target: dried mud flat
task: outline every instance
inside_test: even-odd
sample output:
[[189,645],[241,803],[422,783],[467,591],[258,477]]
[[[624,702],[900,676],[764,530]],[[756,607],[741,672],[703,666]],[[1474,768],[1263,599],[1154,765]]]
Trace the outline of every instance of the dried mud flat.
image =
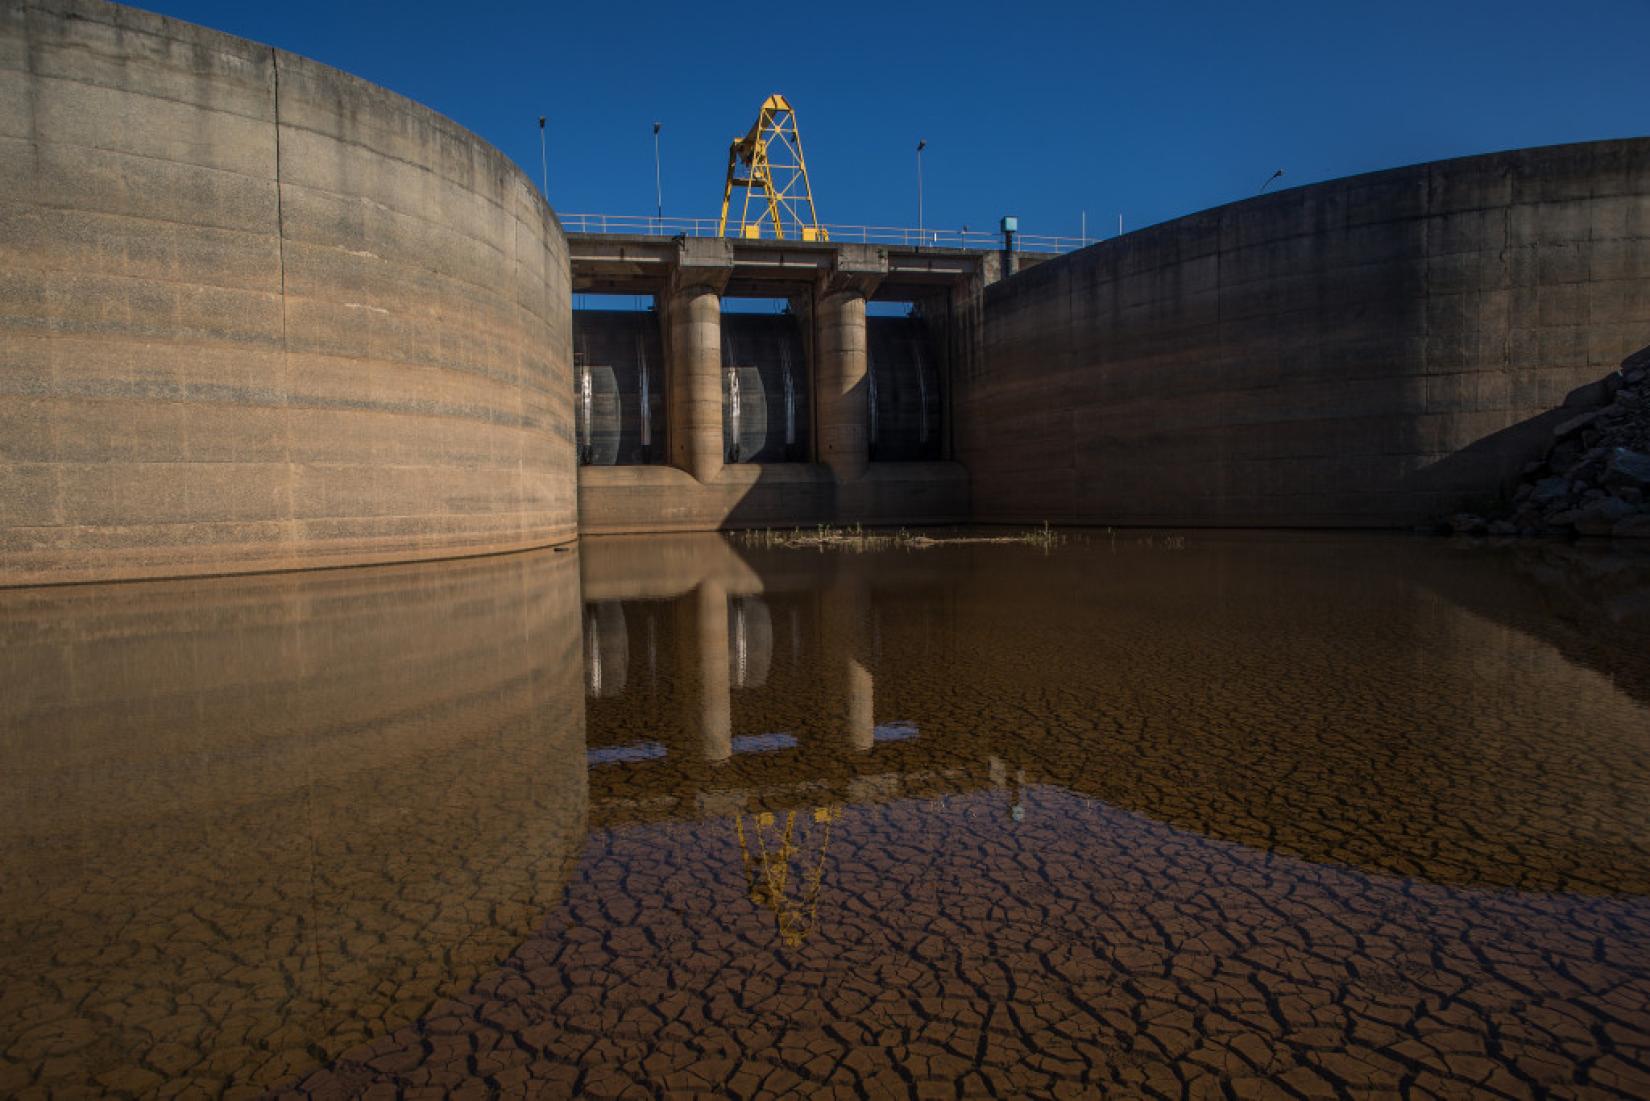
[[1049,787],[1029,788],[1017,823],[1002,791],[846,809],[831,839],[825,896],[815,933],[796,949],[781,944],[774,915],[749,897],[731,822],[618,829],[593,839],[565,906],[493,976],[415,1025],[359,1048],[283,1092],[287,1096],[479,1094],[607,1097],[1011,1097],[1644,1096],[1650,1088],[1650,909],[1643,901],[1492,892],[1414,884],[1301,862],[1177,830]]

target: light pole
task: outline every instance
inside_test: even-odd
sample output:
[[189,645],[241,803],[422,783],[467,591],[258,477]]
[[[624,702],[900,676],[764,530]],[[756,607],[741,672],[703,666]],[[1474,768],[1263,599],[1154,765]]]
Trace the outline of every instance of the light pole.
[[1265,182],[1256,194],[1264,192],[1269,185],[1277,179],[1284,175],[1284,171],[1280,168],[1273,173]]
[[926,141],[920,138],[916,148],[916,160],[917,182],[919,247],[922,243],[924,232],[923,190],[922,153],[926,146]]
[[660,166],[660,133],[662,124],[654,121],[652,128],[654,143],[655,166],[657,232],[662,232],[662,180]]
[[538,123],[540,132],[541,154],[541,190],[546,202],[548,202],[547,185],[547,160],[545,131],[546,125],[546,116],[539,116]]

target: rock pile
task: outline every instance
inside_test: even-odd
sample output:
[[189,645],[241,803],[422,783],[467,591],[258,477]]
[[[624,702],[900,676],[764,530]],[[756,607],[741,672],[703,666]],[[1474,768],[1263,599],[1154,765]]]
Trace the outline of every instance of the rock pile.
[[1514,536],[1567,535],[1650,538],[1650,348],[1627,359],[1619,371],[1595,384],[1597,407],[1578,413],[1554,427],[1554,442],[1545,458],[1526,465],[1506,514],[1485,516],[1462,512],[1450,518],[1448,529],[1458,534]]

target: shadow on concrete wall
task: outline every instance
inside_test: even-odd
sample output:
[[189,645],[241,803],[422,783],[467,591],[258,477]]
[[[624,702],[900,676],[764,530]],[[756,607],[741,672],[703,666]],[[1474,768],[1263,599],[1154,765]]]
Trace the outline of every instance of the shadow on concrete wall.
[[969,469],[976,520],[1135,525],[1405,527],[1497,490],[1542,434],[1541,416],[1650,335],[1650,281],[1639,262],[1650,142],[1636,139],[1527,150],[1421,165],[1317,184],[1201,212],[1072,253],[985,288],[978,310],[960,313],[952,343],[963,348],[978,332],[980,353],[953,364],[957,456]]
[[[1404,490],[1419,492],[1441,500],[1457,497],[1460,507],[1479,507],[1507,499],[1525,465],[1544,457],[1555,441],[1554,430],[1572,417],[1608,405],[1613,391],[1607,383],[1620,375],[1618,370],[1603,378],[1571,390],[1560,405],[1481,438],[1406,477],[1402,486]],[[1649,347],[1628,359],[1645,355]]]

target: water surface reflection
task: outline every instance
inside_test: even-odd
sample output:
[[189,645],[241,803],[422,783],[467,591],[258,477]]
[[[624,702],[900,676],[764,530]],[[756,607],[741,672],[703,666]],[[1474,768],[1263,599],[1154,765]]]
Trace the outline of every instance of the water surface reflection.
[[[586,650],[587,684],[625,684],[588,699],[591,839],[563,911],[439,1024],[491,1054],[483,1065],[564,1091],[754,1097],[843,1092],[856,1096],[1641,1096],[1650,1091],[1650,846],[1643,827],[1649,807],[1650,559],[1564,547],[1474,548],[1383,537],[1199,536],[1163,541],[1129,536],[1059,547],[972,546],[856,555],[754,550],[707,539],[607,541],[586,548],[584,599],[612,629]],[[408,1036],[365,1049],[333,1073],[356,1087],[375,1079],[371,1058],[409,1054]],[[399,1082],[452,1084],[454,1067],[424,1058]]]
[[520,943],[555,904],[586,833],[582,700],[578,680],[578,563],[570,553],[443,564],[232,579],[0,592],[0,853],[0,1094],[88,1087],[94,1093],[145,1093],[189,1083],[208,1092],[273,1084],[420,1017],[443,995],[460,994]]
[[[709,535],[588,541],[574,554],[189,586],[0,595],[6,676],[31,687],[5,704],[11,805],[0,943],[11,948],[0,1027],[9,1089],[56,1074],[155,1072],[193,1052],[192,1076],[336,1096],[379,1085],[591,1096],[1054,1096],[1647,1095],[1650,1081],[1650,557],[1559,546],[1476,547],[1376,536],[1132,536],[1036,547],[972,545],[854,554],[751,548]],[[119,1048],[95,1046],[114,1021]]]

